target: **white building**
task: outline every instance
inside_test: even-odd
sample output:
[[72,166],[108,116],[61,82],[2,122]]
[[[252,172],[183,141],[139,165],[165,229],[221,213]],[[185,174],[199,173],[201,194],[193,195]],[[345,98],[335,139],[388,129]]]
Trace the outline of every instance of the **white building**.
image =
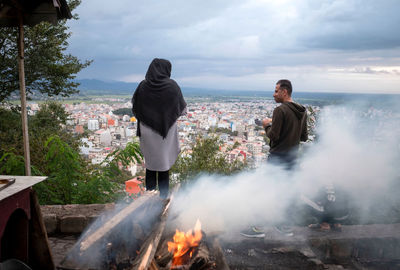
[[77,123],[76,122],[75,119],[69,119],[67,120],[66,121],[66,125],[73,126]]
[[99,128],[99,121],[96,119],[90,119],[88,122],[88,129],[91,130],[98,130]]
[[236,124],[233,122],[231,122],[231,130],[232,132],[236,131]]
[[127,127],[125,130],[126,137],[131,137],[136,135],[136,128],[132,127]]
[[93,142],[89,141],[89,139],[87,138],[83,138],[80,140],[84,143],[82,144],[84,145],[80,146],[80,153],[83,155],[89,155],[89,153],[93,147]]
[[221,121],[219,122],[218,123],[218,128],[226,128],[226,129],[230,128],[230,123],[229,123],[225,121]]
[[217,124],[217,117],[213,116],[209,116],[208,118],[208,122],[209,126],[216,126]]
[[132,176],[135,176],[137,172],[137,164],[133,163],[131,163],[129,167],[129,170]]
[[99,157],[96,157],[91,160],[92,164],[101,164],[104,160],[105,158],[101,156],[97,156]]
[[130,120],[130,116],[126,115],[125,114],[122,118],[123,121],[125,122],[129,122]]
[[111,146],[112,137],[109,129],[105,130],[103,129],[104,130],[99,130],[95,133],[99,136],[99,141],[102,145],[107,146]]

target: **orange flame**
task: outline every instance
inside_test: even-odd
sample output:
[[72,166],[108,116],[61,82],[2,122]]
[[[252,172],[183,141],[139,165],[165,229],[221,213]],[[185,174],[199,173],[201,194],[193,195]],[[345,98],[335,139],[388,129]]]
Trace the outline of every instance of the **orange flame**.
[[195,225],[194,231],[190,230],[185,233],[177,229],[175,234],[173,237],[173,242],[168,242],[168,251],[173,253],[172,266],[187,264],[189,260],[193,255],[194,250],[199,244],[202,238],[201,225],[200,221],[198,219]]

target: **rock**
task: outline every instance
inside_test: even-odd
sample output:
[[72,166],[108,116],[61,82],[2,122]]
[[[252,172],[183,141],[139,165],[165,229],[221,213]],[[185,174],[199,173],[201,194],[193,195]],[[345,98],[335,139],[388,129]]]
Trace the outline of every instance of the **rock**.
[[68,233],[77,234],[81,233],[86,227],[87,225],[87,220],[85,216],[81,215],[76,215],[72,216],[65,216],[61,218],[60,219],[60,232],[68,234]]
[[50,234],[54,234],[57,230],[58,223],[57,216],[56,214],[48,214],[43,216],[43,220],[46,228],[47,233]]

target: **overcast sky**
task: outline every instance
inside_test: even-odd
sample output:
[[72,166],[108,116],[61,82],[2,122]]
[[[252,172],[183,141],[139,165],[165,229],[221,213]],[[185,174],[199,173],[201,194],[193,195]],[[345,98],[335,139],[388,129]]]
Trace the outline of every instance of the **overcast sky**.
[[83,0],[81,5],[73,12],[79,14],[80,20],[68,22],[72,34],[68,51],[82,59],[94,60],[91,66],[79,73],[78,78],[139,82],[143,79],[150,62],[155,57],[169,59],[172,63],[172,76],[181,86],[218,89],[259,90],[273,90],[277,80],[284,78],[291,79],[295,91],[389,93],[400,93],[400,0],[211,0],[117,0],[113,1],[97,0]]

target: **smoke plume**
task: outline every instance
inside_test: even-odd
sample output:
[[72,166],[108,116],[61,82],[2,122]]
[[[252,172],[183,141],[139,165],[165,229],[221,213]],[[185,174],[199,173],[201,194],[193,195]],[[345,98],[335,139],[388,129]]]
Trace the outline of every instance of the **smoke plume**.
[[[287,207],[291,207],[293,202],[298,202],[302,193],[312,198],[325,186],[330,184],[348,194],[352,209],[352,216],[357,218],[358,222],[368,222],[371,218],[371,209],[378,206],[382,208],[381,215],[388,214],[400,192],[398,188],[400,180],[400,145],[399,141],[400,121],[400,112],[392,108],[377,108],[358,105],[324,107],[318,119],[316,141],[301,146],[301,154],[297,167],[291,172],[267,163],[257,169],[240,173],[233,176],[201,175],[177,194],[173,206],[173,210],[179,218],[184,230],[192,227],[198,217],[205,231],[220,231],[237,230],[250,225],[273,225],[284,221]],[[380,223],[379,220],[371,222]]]

